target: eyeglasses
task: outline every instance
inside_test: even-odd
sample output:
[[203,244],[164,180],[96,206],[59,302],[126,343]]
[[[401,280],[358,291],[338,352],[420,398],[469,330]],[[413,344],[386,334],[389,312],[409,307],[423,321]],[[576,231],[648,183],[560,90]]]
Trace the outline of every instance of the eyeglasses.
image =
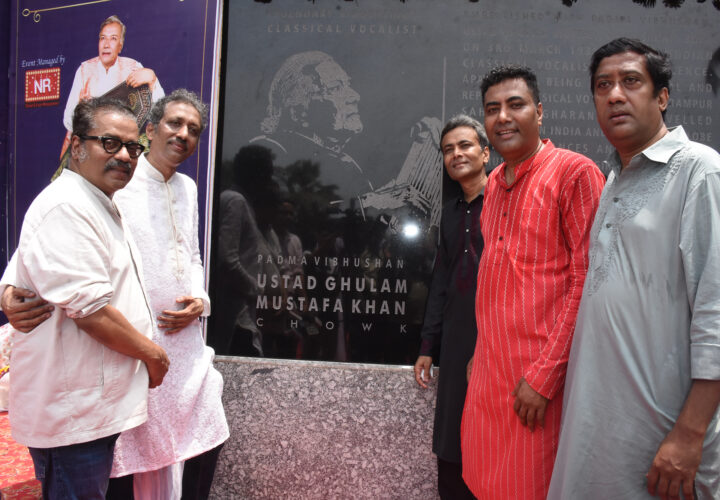
[[106,136],[95,136],[79,135],[77,136],[84,140],[100,140],[105,151],[110,154],[115,154],[121,150],[124,145],[130,157],[134,159],[139,157],[146,147],[137,142],[133,141],[123,142],[118,138]]

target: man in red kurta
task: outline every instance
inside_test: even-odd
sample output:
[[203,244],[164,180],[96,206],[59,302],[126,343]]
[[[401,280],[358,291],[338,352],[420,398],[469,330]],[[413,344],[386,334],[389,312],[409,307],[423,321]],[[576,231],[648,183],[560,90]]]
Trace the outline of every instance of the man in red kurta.
[[506,66],[493,69],[481,83],[487,134],[493,146],[506,161],[491,173],[486,189],[481,224],[485,247],[479,266],[476,311],[478,334],[471,370],[462,425],[463,478],[478,499],[546,499],[558,442],[564,378],[576,316],[587,267],[587,254],[590,229],[605,179],[595,164],[583,155],[555,147],[548,139],[540,140],[542,109],[535,75],[527,68]]

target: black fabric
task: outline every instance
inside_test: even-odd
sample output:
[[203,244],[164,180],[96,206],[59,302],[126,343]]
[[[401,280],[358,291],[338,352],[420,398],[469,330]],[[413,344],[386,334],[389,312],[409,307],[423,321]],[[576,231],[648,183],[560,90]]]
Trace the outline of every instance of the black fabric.
[[183,472],[181,500],[204,500],[208,498],[210,491],[219,455],[224,443],[199,455],[185,461]]
[[110,478],[105,500],[134,500],[133,483],[133,474],[121,477],[115,478]]
[[433,356],[433,362],[440,367],[433,437],[433,452],[444,460],[457,463],[461,462],[460,439],[460,423],[467,389],[466,366],[473,354],[477,333],[475,314],[475,295],[478,266],[483,247],[483,241],[480,229],[480,215],[483,203],[482,193],[468,204],[463,198],[447,203],[443,208],[440,232],[440,241],[436,258],[421,337],[422,341],[420,354]]
[[441,500],[474,500],[475,498],[467,486],[462,478],[462,466],[460,463],[448,462],[438,458],[437,464],[438,466],[438,492]]

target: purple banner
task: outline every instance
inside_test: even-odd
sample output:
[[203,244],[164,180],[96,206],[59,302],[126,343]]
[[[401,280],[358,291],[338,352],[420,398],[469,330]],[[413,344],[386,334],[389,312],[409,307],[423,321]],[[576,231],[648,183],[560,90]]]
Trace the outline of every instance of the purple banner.
[[[15,248],[26,209],[34,198],[49,182],[59,165],[74,106],[80,99],[102,95],[124,82],[133,88],[145,83],[153,101],[181,86],[198,93],[205,102],[211,103],[217,17],[217,0],[188,1],[178,0],[101,0],[80,2],[49,0],[13,0],[11,8],[11,46],[8,130],[8,258]],[[202,137],[197,153],[179,168],[198,183],[200,210],[204,212],[213,127],[208,127]],[[117,16],[121,23],[108,23],[101,34],[101,25],[111,16]],[[137,77],[128,81],[128,76],[134,72]]]

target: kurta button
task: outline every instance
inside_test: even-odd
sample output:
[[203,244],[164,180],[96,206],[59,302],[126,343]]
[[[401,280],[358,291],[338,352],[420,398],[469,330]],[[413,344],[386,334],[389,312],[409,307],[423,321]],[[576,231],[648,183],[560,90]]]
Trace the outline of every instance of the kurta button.
[[507,216],[507,212],[503,212],[503,214],[502,214],[504,217]]
[[613,200],[613,202],[617,203],[620,199],[619,197],[614,197]]
[[606,223],[606,228],[610,228],[611,226],[611,224],[610,223]]
[[464,252],[467,253],[468,251],[468,249],[465,249]]
[[466,228],[466,233],[470,231],[468,230],[470,229]]
[[500,235],[499,240],[502,241],[503,239],[502,235],[501,237]]

